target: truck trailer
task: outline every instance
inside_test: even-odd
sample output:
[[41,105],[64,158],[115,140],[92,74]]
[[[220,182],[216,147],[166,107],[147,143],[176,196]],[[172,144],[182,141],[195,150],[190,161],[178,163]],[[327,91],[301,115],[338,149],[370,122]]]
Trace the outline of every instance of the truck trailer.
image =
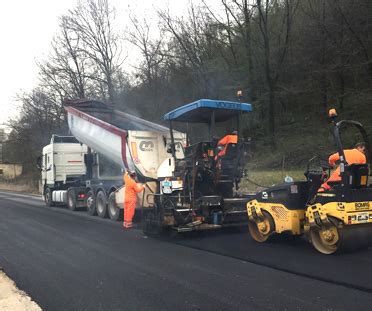
[[[53,135],[50,144],[43,148],[43,154],[39,162],[42,174],[42,192],[46,205],[61,204],[66,204],[70,210],[86,207],[88,213],[117,220],[121,217],[123,208],[124,194],[122,171],[126,170],[135,171],[141,182],[146,183],[146,189],[144,194],[139,196],[139,202],[141,206],[147,204],[143,199],[148,192],[154,191],[146,181],[155,179],[161,175],[162,163],[167,161],[170,141],[170,136],[168,128],[116,110],[98,101],[88,100],[65,101],[68,124],[73,137]],[[116,177],[102,178],[99,173],[99,154],[103,155],[119,167]],[[185,133],[176,132],[175,137],[177,153],[182,153],[181,145],[186,143]]]

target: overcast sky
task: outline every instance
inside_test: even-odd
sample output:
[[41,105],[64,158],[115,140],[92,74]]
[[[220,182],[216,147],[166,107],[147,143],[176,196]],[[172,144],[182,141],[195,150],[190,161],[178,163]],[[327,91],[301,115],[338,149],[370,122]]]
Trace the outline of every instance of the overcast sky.
[[[77,4],[77,0],[7,0],[2,3],[0,18],[0,36],[1,40],[0,59],[0,126],[10,117],[14,117],[17,113],[17,109],[16,94],[25,91],[29,91],[38,84],[37,76],[38,70],[35,62],[46,57],[50,49],[50,42],[58,29],[59,17]],[[132,11],[142,14],[146,10],[148,16],[155,18],[153,6],[164,8],[170,4],[171,11],[178,15],[184,13],[190,0],[144,0],[140,1],[136,0],[111,0],[110,3],[117,8],[117,23],[124,31],[126,18],[125,17],[129,5]]]

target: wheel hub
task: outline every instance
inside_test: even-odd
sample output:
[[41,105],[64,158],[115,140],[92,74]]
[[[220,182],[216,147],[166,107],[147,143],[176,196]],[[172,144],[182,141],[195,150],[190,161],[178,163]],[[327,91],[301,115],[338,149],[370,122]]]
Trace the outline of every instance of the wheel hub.
[[87,205],[89,209],[91,207],[93,202],[93,198],[91,197],[90,196],[87,200]]
[[320,231],[320,236],[322,240],[325,244],[332,245],[334,245],[338,240],[339,239],[337,230],[335,227],[331,227],[329,228],[324,228],[321,230]]
[[335,236],[330,230],[326,230],[321,234],[323,234],[323,238],[327,241],[329,242],[333,240]]
[[267,234],[270,228],[270,226],[268,224],[266,219],[262,221],[257,224],[258,230],[263,234]]

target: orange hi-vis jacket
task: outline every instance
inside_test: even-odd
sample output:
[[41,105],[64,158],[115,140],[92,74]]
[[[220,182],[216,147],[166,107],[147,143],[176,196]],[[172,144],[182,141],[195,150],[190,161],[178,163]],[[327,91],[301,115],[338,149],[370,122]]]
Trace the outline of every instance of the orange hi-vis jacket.
[[136,183],[136,181],[126,172],[124,175],[124,182],[125,186],[124,201],[123,208],[124,206],[124,222],[123,224],[125,228],[131,228],[137,202],[137,193],[138,193],[144,190],[144,186],[140,184]]
[[[355,164],[365,164],[366,162],[366,157],[363,153],[356,149],[346,149],[345,151],[344,149],[345,159],[348,164],[348,165]],[[331,182],[337,182],[341,180],[340,171],[340,167],[337,167],[337,168],[331,175],[327,181],[322,186],[322,188],[326,189],[330,189],[331,187],[326,183]],[[340,161],[340,158],[339,153],[333,153],[329,158],[329,165],[334,166],[339,159]]]
[[236,144],[238,141],[238,136],[236,135],[230,134],[232,135],[227,135],[221,139],[219,140],[217,145],[221,145],[225,148],[218,153],[218,157],[224,156],[226,153],[226,151],[228,144]]
[[136,183],[136,181],[132,178],[130,176],[127,172],[124,175],[125,192],[125,196],[124,201],[127,202],[136,202],[137,200],[137,193],[141,192],[144,190],[144,186],[140,184]]

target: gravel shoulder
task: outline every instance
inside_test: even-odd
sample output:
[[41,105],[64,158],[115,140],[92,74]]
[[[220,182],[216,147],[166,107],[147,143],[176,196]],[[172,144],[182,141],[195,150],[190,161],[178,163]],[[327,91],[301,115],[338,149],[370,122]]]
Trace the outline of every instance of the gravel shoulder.
[[4,272],[0,271],[0,311],[10,310],[17,311],[38,311],[42,310],[27,294],[17,288],[15,284]]

